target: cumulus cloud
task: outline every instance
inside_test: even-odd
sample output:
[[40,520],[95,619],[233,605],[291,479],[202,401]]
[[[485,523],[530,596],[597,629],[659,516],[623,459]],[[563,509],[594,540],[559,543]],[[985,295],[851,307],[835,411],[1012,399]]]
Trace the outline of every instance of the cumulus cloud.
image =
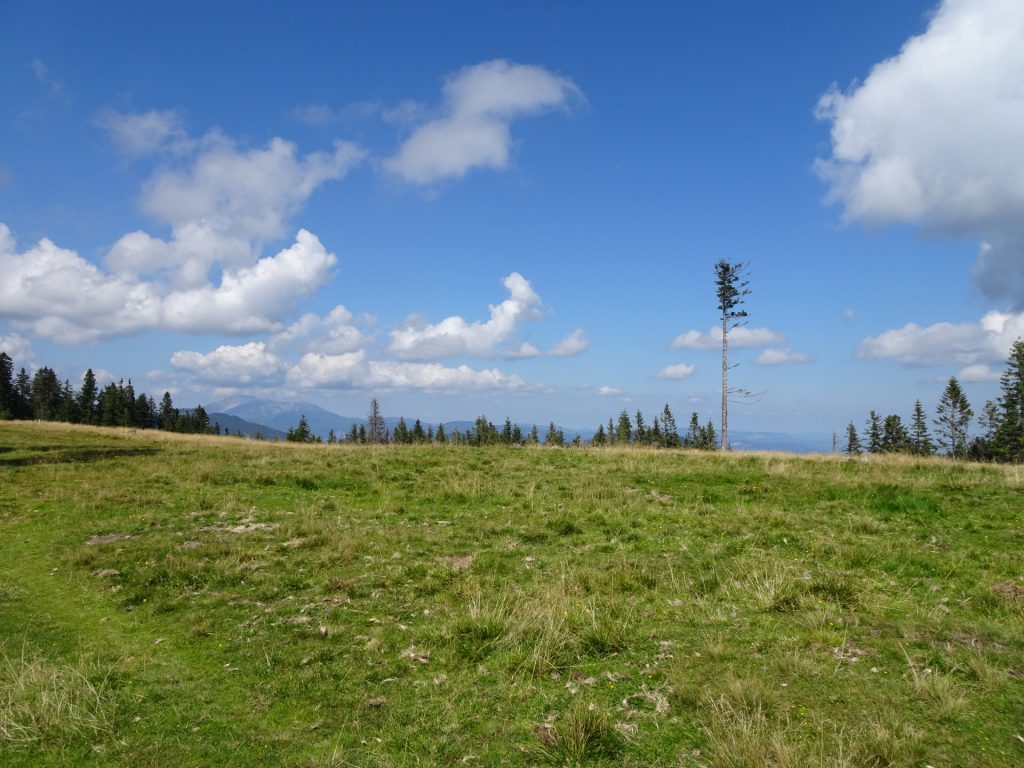
[[24,337],[16,333],[4,335],[0,335],[0,352],[5,352],[11,359],[14,365],[19,368],[28,366],[33,357],[30,341]]
[[1005,362],[1012,344],[1018,338],[1024,336],[1024,313],[1008,313],[992,311],[984,315],[978,323],[954,323],[940,322],[925,327],[911,322],[900,328],[892,329],[860,341],[857,354],[863,359],[887,359],[909,366],[973,366],[972,375],[981,375],[982,369],[975,366]]
[[321,183],[342,178],[363,158],[364,152],[352,143],[337,142],[333,152],[314,152],[299,158],[295,144],[279,138],[272,139],[265,147],[243,150],[218,132],[211,132],[201,141],[194,157],[182,166],[159,169],[145,184],[141,200],[143,209],[171,226],[172,239],[164,240],[139,231],[125,235],[112,248],[106,259],[107,266],[115,272],[166,277],[178,287],[192,287],[204,284],[213,265],[237,266],[250,264],[257,258],[261,241],[282,237],[289,221]]
[[[785,343],[785,336],[766,328],[749,328],[744,325],[730,330],[729,335],[729,348],[743,348]],[[712,326],[707,333],[701,333],[695,330],[685,332],[674,339],[671,345],[672,349],[713,349],[721,347],[722,339],[722,332],[720,327]]]
[[655,379],[666,380],[680,380],[685,379],[693,375],[696,370],[696,365],[682,363],[665,367],[655,375]]
[[425,186],[447,178],[464,176],[470,169],[482,167],[501,169],[507,167],[512,145],[510,124],[514,119],[565,106],[580,92],[571,80],[554,74],[540,67],[495,60],[464,68],[447,79],[443,87],[444,105],[441,116],[419,126],[403,144],[396,155],[385,161],[385,169],[408,182]]
[[581,329],[576,329],[570,333],[560,341],[554,345],[550,353],[552,357],[563,357],[574,356],[584,353],[589,347],[589,341],[586,336],[585,332]]
[[439,360],[465,355],[481,357],[491,356],[498,346],[508,342],[522,323],[540,318],[540,300],[528,280],[515,271],[502,280],[510,298],[497,305],[489,305],[490,320],[469,323],[459,316],[451,316],[435,324],[409,323],[390,332],[389,351],[401,360]]
[[190,373],[199,381],[225,385],[250,385],[256,383],[274,382],[280,379],[283,367],[280,359],[266,348],[263,342],[253,342],[242,345],[232,346],[225,345],[218,347],[212,352],[205,354],[189,351],[178,351],[171,356],[171,363],[176,369]]
[[934,14],[925,32],[908,40],[898,54],[876,65],[863,83],[843,92],[834,86],[818,101],[817,116],[831,123],[832,156],[817,161],[814,168],[829,185],[829,200],[842,204],[846,220],[871,224],[910,223],[927,232],[954,235],[979,234],[985,241],[973,270],[977,283],[990,297],[1010,299],[1018,308],[1024,303],[1024,155],[1019,148],[1024,126],[1024,46],[1024,5],[1016,0],[945,0]]
[[505,352],[504,357],[507,359],[526,359],[535,358],[541,355],[540,349],[533,344],[525,341],[517,346]]
[[475,370],[468,366],[448,367],[438,363],[414,363],[384,360],[367,360],[364,350],[338,355],[307,353],[288,371],[287,380],[289,385],[299,388],[347,388],[414,389],[448,391],[481,390],[516,390],[525,388],[527,383],[518,376],[506,374],[497,369]]
[[276,351],[292,351],[297,348],[303,351],[315,351],[325,354],[339,354],[357,351],[366,345],[370,339],[355,325],[352,313],[342,305],[338,305],[324,317],[311,313],[306,313],[286,329],[271,338],[269,346]]
[[772,366],[792,364],[805,364],[811,362],[811,358],[805,354],[794,351],[790,348],[772,348],[763,350],[757,357],[754,362],[758,366]]
[[181,290],[168,290],[160,283],[143,281],[129,274],[108,274],[70,250],[60,248],[44,237],[35,247],[18,254],[8,228],[0,223],[0,273],[6,276],[0,284],[0,314],[33,334],[69,345],[151,329],[166,329],[196,333],[218,332],[239,334],[280,330],[280,319],[293,310],[295,302],[325,283],[336,260],[310,232],[300,230],[293,245],[246,268],[224,271],[219,284]]
[[622,390],[619,388],[612,387],[607,385],[605,386],[601,386],[598,390],[598,395],[603,396],[610,396],[614,395],[621,394]]
[[186,151],[195,143],[188,137],[179,114],[176,110],[151,110],[141,113],[126,113],[108,109],[100,111],[95,120],[96,125],[106,131],[115,147],[123,154],[130,158],[136,158],[166,150],[176,152]]
[[1001,377],[1001,372],[988,365],[982,364],[976,364],[965,367],[957,376],[961,381],[972,382],[982,382],[999,381]]

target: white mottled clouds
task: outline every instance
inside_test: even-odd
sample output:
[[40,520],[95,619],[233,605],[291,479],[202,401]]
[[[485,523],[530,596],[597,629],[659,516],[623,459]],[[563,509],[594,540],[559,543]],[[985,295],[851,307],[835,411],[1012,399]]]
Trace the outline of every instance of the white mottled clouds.
[[678,363],[664,368],[655,375],[655,378],[661,380],[682,380],[688,378],[694,374],[697,366],[684,363]]
[[429,185],[445,179],[464,176],[470,170],[483,167],[501,169],[508,165],[512,144],[510,124],[513,120],[552,109],[566,107],[572,98],[581,96],[578,88],[567,78],[556,75],[540,67],[495,60],[464,68],[447,80],[443,86],[444,104],[441,115],[419,126],[406,140],[396,154],[385,161],[385,169],[405,181],[419,185]]
[[864,82],[844,92],[834,86],[818,103],[817,116],[831,123],[832,155],[816,162],[815,169],[830,186],[829,199],[843,206],[845,219],[870,224],[909,223],[927,232],[959,236],[975,233],[984,239],[973,273],[978,284],[990,297],[1007,299],[1018,307],[1024,306],[1024,156],[1020,149],[1024,118],[1024,4],[1016,0],[944,0],[924,33],[907,41],[899,54],[876,65]]
[[[509,294],[508,300],[489,307],[490,318],[486,321],[468,322],[459,316],[450,316],[435,324],[411,322],[390,332],[389,351],[400,360],[438,360],[464,356],[487,357],[494,355],[499,346],[511,340],[522,323],[541,318],[541,302],[528,280],[518,273],[514,272],[504,278],[503,283]],[[517,351],[524,351],[521,344]]]
[[586,351],[589,347],[589,342],[583,329],[576,329],[554,345],[549,354],[553,357],[567,357],[580,355]]
[[991,366],[1005,362],[1013,342],[1024,335],[1024,313],[1010,313],[991,310],[976,323],[955,323],[941,322],[926,326],[911,323],[862,340],[858,348],[859,357],[866,360],[887,359],[904,365],[928,367],[963,367],[960,376],[966,380],[984,381],[997,379],[998,375]]
[[196,379],[205,383],[234,386],[262,383],[276,383],[280,378],[283,368],[282,361],[274,354],[268,350],[263,342],[253,342],[242,345],[221,346],[206,354],[188,351],[178,351],[171,356],[171,364],[178,370],[191,373]]
[[[730,330],[729,335],[729,348],[743,348],[785,343],[785,336],[767,328],[752,328],[741,326]],[[722,332],[720,327],[712,326],[706,334],[695,330],[687,331],[677,336],[670,345],[674,349],[713,349],[720,348],[722,343]]]
[[34,335],[70,345],[150,330],[170,330],[198,333],[244,334],[277,330],[282,319],[293,310],[297,301],[325,283],[336,260],[310,232],[300,230],[293,245],[272,256],[262,258],[250,267],[224,271],[218,285],[208,284],[180,290],[168,290],[162,283],[144,281],[129,273],[106,273],[71,250],[60,248],[44,237],[34,248],[18,253],[7,227],[0,223],[0,272],[6,276],[0,283],[0,313]]
[[184,128],[182,120],[178,112],[174,110],[151,110],[141,113],[126,113],[108,109],[100,111],[95,120],[96,125],[105,130],[116,149],[130,159],[160,152],[185,152],[194,145]]
[[787,347],[785,348],[771,348],[763,350],[754,360],[755,365],[764,366],[775,366],[791,364],[806,364],[812,361],[809,356],[795,351]]

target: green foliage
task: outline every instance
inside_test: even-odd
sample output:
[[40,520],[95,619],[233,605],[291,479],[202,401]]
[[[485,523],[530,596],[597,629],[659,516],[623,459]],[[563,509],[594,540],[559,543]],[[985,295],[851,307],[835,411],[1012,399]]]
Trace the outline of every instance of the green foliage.
[[944,390],[936,410],[937,417],[935,421],[937,435],[940,445],[946,449],[947,455],[956,458],[963,457],[966,453],[968,442],[968,428],[973,412],[965,395],[956,377],[951,377]]
[[298,423],[295,427],[288,430],[286,434],[286,442],[307,443],[318,442],[318,438],[311,432],[306,416],[302,415]]

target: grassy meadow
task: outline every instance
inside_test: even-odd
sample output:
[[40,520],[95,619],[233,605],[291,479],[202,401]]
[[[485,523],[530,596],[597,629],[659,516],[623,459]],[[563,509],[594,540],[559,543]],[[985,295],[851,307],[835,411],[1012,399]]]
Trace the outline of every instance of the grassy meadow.
[[267,445],[234,439],[0,421],[0,766],[626,766],[955,767],[1024,765],[1024,468],[924,460],[609,450]]

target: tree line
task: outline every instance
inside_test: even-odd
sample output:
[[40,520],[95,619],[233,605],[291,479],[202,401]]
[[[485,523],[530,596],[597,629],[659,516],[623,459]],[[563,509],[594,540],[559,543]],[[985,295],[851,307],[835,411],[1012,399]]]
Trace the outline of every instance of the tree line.
[[903,453],[925,456],[941,453],[954,458],[1013,463],[1024,462],[1024,340],[1018,339],[1011,347],[1005,370],[1000,377],[1000,394],[996,399],[987,401],[977,419],[981,432],[972,436],[969,428],[975,414],[957,378],[949,378],[937,405],[932,423],[935,429],[934,438],[929,430],[927,416],[919,399],[915,404],[909,428],[898,415],[881,416],[873,409],[861,434],[852,421],[847,428],[846,453],[852,456],[868,453]]
[[162,430],[186,433],[220,433],[219,424],[211,425],[208,415],[201,405],[191,410],[175,408],[170,393],[165,392],[159,404],[144,392],[136,392],[130,379],[100,387],[91,368],[85,374],[80,388],[76,390],[67,378],[61,381],[53,369],[43,366],[30,376],[23,366],[15,375],[12,357],[0,350],[0,419],[55,421],[103,426],[115,426]]

